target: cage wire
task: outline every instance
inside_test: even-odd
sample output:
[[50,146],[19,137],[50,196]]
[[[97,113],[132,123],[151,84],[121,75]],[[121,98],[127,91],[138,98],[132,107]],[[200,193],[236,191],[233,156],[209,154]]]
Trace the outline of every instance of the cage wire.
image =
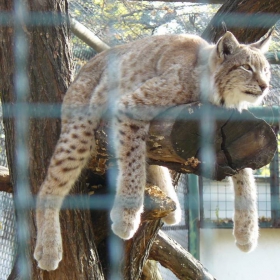
[[[231,228],[233,222],[234,196],[233,191],[232,184],[230,180],[214,181],[207,179],[203,179],[203,184],[201,187],[203,195],[203,212],[202,227],[210,227],[227,228]],[[269,176],[256,176],[255,178],[257,187],[258,197],[258,213],[260,222],[260,226],[262,226],[262,222],[271,222],[271,194],[269,180]]]
[[[6,280],[10,274],[14,263],[17,250],[16,243],[15,216],[15,212],[13,198],[12,194],[4,192],[0,192],[0,280]],[[5,140],[4,129],[2,119],[2,106],[0,109],[0,166],[8,167],[7,163],[7,159],[5,147]]]
[[13,200],[12,194],[4,192],[0,192],[0,280],[6,280],[10,274],[15,261],[15,257],[17,252],[16,243],[15,220],[15,216]]
[[[232,227],[233,207],[233,191],[229,181],[216,182],[201,178],[199,186],[202,194],[201,217],[201,226],[222,227]],[[14,204],[12,195],[2,192],[0,195],[0,245],[1,249],[0,268],[0,280],[6,280],[13,266],[17,250],[16,244]],[[187,249],[189,248],[188,239],[189,236],[187,210],[185,200],[188,199],[188,191],[187,176],[182,176],[178,188],[178,195],[182,210],[182,219],[180,224],[175,226],[164,226],[163,229],[167,234]],[[258,188],[258,208],[261,226],[271,226],[273,222],[271,200],[272,194],[269,173],[265,175],[256,175],[256,180]],[[15,14],[19,16],[19,20],[15,22],[17,30],[15,40],[17,46],[15,50],[17,61],[17,71],[16,76],[18,80],[27,79],[25,71],[26,60],[28,47],[24,38],[25,34],[21,31],[20,20],[24,20],[23,16],[28,16],[28,12],[24,10],[24,8],[20,1],[16,1],[16,5]],[[75,61],[77,65],[83,64],[91,57],[95,55],[94,51],[77,39],[74,48]],[[272,92],[273,98],[266,102],[270,105],[279,105],[279,96],[275,93],[279,91],[280,86],[279,81],[280,70],[278,64],[272,67]],[[213,126],[214,120],[211,116],[211,112],[206,108],[203,119],[208,121],[202,123],[202,140],[213,136]],[[19,253],[24,254],[26,243],[28,236],[26,233],[27,230],[26,217],[23,212],[22,221],[19,220],[18,228],[22,227],[24,231],[18,234],[23,237],[19,242]],[[7,161],[5,151],[5,142],[2,122],[0,125],[0,164],[7,167]],[[24,142],[17,142],[17,148],[23,152],[23,156],[17,161],[17,167],[26,171],[26,160],[28,156]],[[86,15],[95,16],[91,7],[84,8],[84,1],[70,1],[70,8],[73,12],[78,7],[84,11]],[[21,124],[27,119],[22,119],[23,108],[20,115],[15,116],[18,121],[16,129],[18,133],[22,136],[21,140],[26,138],[26,126]],[[27,211],[30,198],[26,197],[26,186],[28,186],[25,181],[25,186],[20,188],[24,195],[18,198],[18,205]],[[19,94],[19,102],[25,102],[28,92],[28,86],[21,88],[16,83],[16,90]],[[160,266],[160,269],[163,279],[168,280],[177,279],[170,271]],[[209,158],[213,158],[213,150],[211,146],[207,146],[207,143],[203,143],[205,157]],[[115,239],[111,242],[112,252],[120,251],[118,248],[119,244]],[[118,262],[118,254],[112,253],[111,256],[113,264]],[[28,279],[29,272],[23,269],[23,278]],[[117,279],[118,276],[111,275],[111,279]],[[87,16],[83,17],[87,21]],[[27,201],[22,202],[23,198]],[[211,165],[207,167],[211,169]],[[22,266],[26,265],[22,262]],[[100,33],[101,36],[105,35]]]

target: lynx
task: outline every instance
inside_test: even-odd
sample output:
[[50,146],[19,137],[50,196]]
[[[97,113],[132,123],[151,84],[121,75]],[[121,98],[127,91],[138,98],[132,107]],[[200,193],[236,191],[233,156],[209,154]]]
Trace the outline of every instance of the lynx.
[[[46,178],[41,187],[37,200],[36,220],[38,233],[34,256],[40,268],[47,270],[55,270],[62,258],[62,245],[59,218],[59,211],[64,198],[69,192],[90,156],[95,150],[95,141],[94,134],[104,113],[110,114],[113,123],[116,155],[118,166],[117,186],[115,201],[111,211],[112,231],[122,239],[130,239],[138,229],[143,208],[144,187],[147,181],[158,186],[175,201],[177,209],[163,220],[169,224],[179,223],[181,216],[181,211],[178,199],[174,190],[169,172],[166,168],[157,166],[146,166],[146,139],[151,119],[169,107],[201,100],[201,92],[207,93],[208,101],[215,105],[241,110],[246,108],[251,104],[259,104],[268,91],[270,76],[269,65],[263,54],[268,49],[269,37],[249,45],[240,44],[231,32],[226,32],[214,46],[197,36],[191,35],[175,35],[153,36],[110,49],[97,55],[84,66],[66,93],[62,108],[62,126],[60,138],[51,159]],[[235,227],[234,232],[237,245],[241,250],[250,251],[256,246],[258,235],[258,226],[256,204],[256,193],[252,170],[245,169],[239,171],[233,178],[236,198],[235,205]]]

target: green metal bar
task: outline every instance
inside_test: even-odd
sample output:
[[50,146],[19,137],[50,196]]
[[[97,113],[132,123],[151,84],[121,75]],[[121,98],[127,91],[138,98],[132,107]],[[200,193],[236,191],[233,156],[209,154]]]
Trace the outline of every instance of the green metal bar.
[[270,164],[270,179],[271,199],[271,210],[272,226],[275,227],[279,227],[280,225],[280,210],[279,191],[279,170],[278,151],[278,147],[275,154],[275,155],[273,159]]
[[189,215],[188,224],[189,228],[188,241],[189,252],[197,259],[199,260],[200,258],[200,224],[199,226],[200,220],[200,214],[199,191],[198,176],[194,175],[195,174],[191,174],[189,175],[188,176],[188,202],[189,212],[188,210]]
[[278,125],[280,117],[280,110],[279,106],[271,106],[267,107],[255,107],[249,108],[249,111],[255,115],[257,117],[266,121],[271,125]]

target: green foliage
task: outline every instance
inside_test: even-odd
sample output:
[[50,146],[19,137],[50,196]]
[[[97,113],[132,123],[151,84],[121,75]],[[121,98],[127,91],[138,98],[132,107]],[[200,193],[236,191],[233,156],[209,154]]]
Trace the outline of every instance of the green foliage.
[[85,25],[97,35],[101,39],[111,46],[128,42],[147,35],[162,33],[180,33],[184,32],[200,34],[204,29],[220,5],[209,5],[201,4],[179,3],[151,2],[137,1],[132,2],[126,1],[82,0],[70,1],[70,15]]
[[[220,5],[213,5],[182,3],[149,2],[139,1],[130,2],[126,1],[82,0],[69,1],[69,10],[70,16],[74,18],[83,24],[102,40],[110,46],[121,44],[154,34],[179,33],[187,33],[200,34],[204,29]],[[74,51],[74,56],[77,67],[77,70],[91,57],[97,53],[75,36],[72,36]]]

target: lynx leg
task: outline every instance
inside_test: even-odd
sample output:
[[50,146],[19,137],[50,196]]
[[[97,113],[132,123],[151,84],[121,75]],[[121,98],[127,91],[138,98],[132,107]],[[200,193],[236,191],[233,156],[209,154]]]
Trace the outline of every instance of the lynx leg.
[[[143,210],[144,190],[146,182],[146,137],[149,127],[149,121],[162,111],[168,106],[174,105],[180,103],[184,97],[181,96],[182,90],[178,76],[179,69],[174,66],[161,76],[152,78],[146,81],[137,89],[133,92],[128,94],[123,94],[121,98],[117,101],[117,113],[115,126],[116,128],[116,138],[118,143],[116,149],[116,155],[118,159],[119,173],[117,183],[117,191],[114,206],[111,212],[111,218],[113,222],[112,229],[118,236],[124,239],[130,239],[134,234],[138,228],[140,223],[140,216]],[[124,86],[119,89],[125,93],[131,89]],[[161,90],[161,98],[154,94],[160,88]]]
[[157,186],[168,196],[175,202],[176,206],[176,210],[171,213],[167,216],[162,219],[165,223],[170,225],[179,223],[181,220],[181,209],[179,201],[173,185],[172,183],[172,179],[170,174],[168,168],[160,166],[154,165],[150,165],[148,168],[148,175],[147,182],[151,184],[153,184]]
[[37,241],[34,254],[35,259],[38,261],[38,266],[45,270],[55,270],[62,258],[62,244],[59,219],[59,211],[64,198],[68,193],[80,174],[81,170],[86,163],[91,151],[93,143],[93,125],[91,120],[84,115],[71,120],[73,121],[62,120],[62,131],[54,153],[51,159],[46,178],[42,185],[37,198],[36,222],[37,226]]
[[149,126],[147,122],[132,120],[124,116],[117,117],[115,125],[116,141],[116,156],[118,159],[118,164],[119,172],[117,180],[117,187],[115,200],[113,208],[111,211],[111,218],[113,222],[112,227],[113,232],[121,238],[124,239],[130,239],[134,234],[138,228],[140,223],[140,216],[143,211],[144,189],[146,181],[146,137]]
[[233,233],[235,237],[237,247],[241,250],[247,252],[254,250],[257,245],[258,235],[259,235],[258,228],[257,196],[257,192],[255,183],[254,178],[252,173],[252,169],[248,168],[239,171],[236,175],[232,176],[234,186],[235,198],[234,228]]

